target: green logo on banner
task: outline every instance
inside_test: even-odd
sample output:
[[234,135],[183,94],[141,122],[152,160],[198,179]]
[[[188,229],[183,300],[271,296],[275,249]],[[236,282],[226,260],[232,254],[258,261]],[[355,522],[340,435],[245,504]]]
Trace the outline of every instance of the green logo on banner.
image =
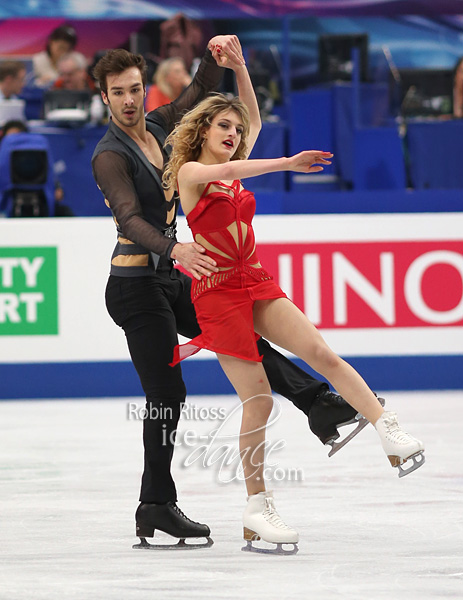
[[57,249],[53,247],[0,247],[0,335],[58,335],[58,301],[57,278]]

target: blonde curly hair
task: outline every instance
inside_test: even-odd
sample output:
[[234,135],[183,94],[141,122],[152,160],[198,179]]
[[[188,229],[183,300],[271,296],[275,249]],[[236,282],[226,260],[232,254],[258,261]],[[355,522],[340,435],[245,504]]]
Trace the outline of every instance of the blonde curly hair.
[[162,179],[164,189],[168,189],[177,185],[178,172],[182,165],[190,161],[195,161],[199,158],[204,140],[204,134],[211,125],[214,118],[222,112],[232,109],[238,114],[243,124],[243,131],[240,142],[231,160],[242,160],[247,158],[247,140],[250,128],[249,112],[245,104],[237,97],[228,98],[222,94],[215,94],[203,100],[194,108],[184,115],[166,140],[165,145],[172,148],[170,158],[166,166]]

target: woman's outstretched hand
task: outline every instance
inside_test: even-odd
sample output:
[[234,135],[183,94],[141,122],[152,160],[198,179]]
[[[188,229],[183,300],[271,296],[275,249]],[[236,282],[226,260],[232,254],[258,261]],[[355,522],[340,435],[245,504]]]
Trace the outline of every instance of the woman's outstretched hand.
[[208,48],[219,66],[232,69],[245,65],[245,62],[240,42],[236,35],[218,35],[211,39],[208,44]]
[[325,168],[321,165],[329,165],[332,163],[329,159],[333,157],[333,153],[315,150],[310,150],[301,152],[287,159],[287,170],[305,173],[310,173],[322,171]]

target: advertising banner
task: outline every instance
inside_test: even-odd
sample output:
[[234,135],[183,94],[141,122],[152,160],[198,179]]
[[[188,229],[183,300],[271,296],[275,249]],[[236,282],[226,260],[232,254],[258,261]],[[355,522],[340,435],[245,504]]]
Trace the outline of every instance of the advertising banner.
[[57,247],[18,247],[10,248],[0,247],[0,335],[58,335],[58,300],[57,277]]
[[[452,374],[463,353],[463,214],[457,213],[433,214],[319,215],[258,215],[254,223],[260,261],[299,308],[307,314],[336,353],[350,360],[360,360],[363,369],[375,360],[375,373],[389,358],[395,375],[402,362],[408,369],[425,361],[442,370],[434,377],[443,384],[448,378],[442,366],[451,365]],[[53,375],[58,373],[56,365],[79,367],[79,382],[85,381],[90,396],[94,382],[105,377],[102,365],[131,365],[123,331],[114,324],[106,311],[104,297],[111,256],[116,237],[112,219],[103,217],[63,219],[0,219],[0,370],[5,381],[8,365],[24,368],[28,365],[53,365]],[[202,387],[211,375],[201,377],[202,369],[215,369],[216,355],[202,351],[182,364],[184,373],[192,372]],[[179,218],[179,241],[192,241],[184,218]],[[85,379],[91,367],[92,381]]]
[[[254,221],[259,258],[287,294],[323,333],[338,353],[345,355],[396,355],[438,353],[449,354],[463,352],[463,215],[451,213],[427,215],[343,215],[257,216]],[[123,335],[112,322],[104,307],[104,292],[115,234],[111,218],[43,219],[0,220],[0,336],[9,343],[0,346],[0,362],[31,361],[68,361],[126,360],[128,356]],[[191,236],[184,219],[179,218],[179,238],[189,242]]]

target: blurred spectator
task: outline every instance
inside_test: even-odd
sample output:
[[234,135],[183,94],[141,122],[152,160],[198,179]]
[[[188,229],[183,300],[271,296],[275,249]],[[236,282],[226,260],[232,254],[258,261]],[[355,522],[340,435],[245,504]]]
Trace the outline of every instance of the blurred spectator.
[[177,57],[167,59],[161,62],[158,66],[153,79],[153,85],[149,88],[146,99],[145,104],[146,111],[149,112],[165,104],[167,104],[175,100],[192,81],[191,77],[187,71],[183,59]]
[[454,70],[453,89],[453,116],[457,118],[463,118],[463,57],[458,60]]
[[9,134],[27,132],[28,130],[27,125],[23,121],[17,120],[10,120],[3,125],[0,129],[0,141]]
[[74,216],[73,210],[62,202],[64,195],[64,191],[58,179],[53,171],[54,162],[49,144],[44,135],[29,133],[29,129],[26,123],[16,120],[12,120],[5,123],[0,130],[0,208],[2,212],[8,212],[11,197],[9,193],[10,183],[6,175],[10,170],[9,166],[10,162],[10,150],[3,145],[3,140],[9,136],[15,135],[19,139],[26,140],[26,147],[33,148],[35,140],[40,140],[40,146],[46,148],[48,158],[50,177],[52,179],[54,206],[54,216]]
[[80,53],[76,52],[72,52],[61,57],[57,63],[58,77],[53,86],[53,89],[59,89],[76,91],[81,90],[88,90],[92,92],[96,91],[95,83],[87,71],[88,64],[86,58]]
[[180,13],[169,19],[163,22],[160,27],[160,49],[159,54],[162,59],[177,57],[182,58],[188,71],[191,69],[194,59],[203,55],[206,47],[207,38],[203,32],[201,26],[187,18]]
[[5,61],[0,63],[0,100],[17,99],[25,84],[26,70],[24,63],[17,61]]
[[77,35],[73,27],[67,25],[63,25],[53,30],[50,34],[47,41],[47,45],[45,50],[33,56],[33,68],[35,79],[35,84],[40,87],[46,87],[52,84],[58,77],[57,63],[61,57],[73,51],[77,43]]

